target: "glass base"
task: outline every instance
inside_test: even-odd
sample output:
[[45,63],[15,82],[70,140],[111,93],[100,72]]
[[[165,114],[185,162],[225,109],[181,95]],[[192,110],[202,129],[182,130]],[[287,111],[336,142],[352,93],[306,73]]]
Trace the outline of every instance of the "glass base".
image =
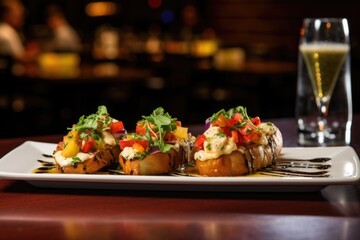
[[336,133],[325,131],[309,132],[303,131],[299,131],[298,140],[299,145],[304,146],[342,146],[349,145],[350,143],[350,138],[346,136],[345,132],[337,133]]

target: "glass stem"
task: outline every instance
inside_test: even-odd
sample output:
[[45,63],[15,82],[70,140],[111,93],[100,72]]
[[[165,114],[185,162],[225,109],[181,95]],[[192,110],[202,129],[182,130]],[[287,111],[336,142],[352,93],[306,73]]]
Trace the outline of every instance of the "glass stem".
[[328,105],[329,101],[320,101],[319,105],[320,115],[318,123],[318,126],[320,131],[324,131],[325,130],[326,122],[326,118],[328,114]]

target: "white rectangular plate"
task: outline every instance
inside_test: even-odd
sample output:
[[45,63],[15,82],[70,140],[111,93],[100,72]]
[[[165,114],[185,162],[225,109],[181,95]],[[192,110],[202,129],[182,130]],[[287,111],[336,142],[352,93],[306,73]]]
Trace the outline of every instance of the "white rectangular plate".
[[0,159],[0,178],[7,179],[24,180],[37,187],[62,188],[103,189],[146,190],[187,191],[239,191],[262,192],[288,192],[318,191],[326,186],[331,185],[360,184],[360,178],[359,159],[356,153],[352,147],[346,146],[342,147],[284,148],[282,152],[281,158],[292,159],[307,159],[317,157],[329,157],[333,159],[330,162],[329,177],[285,177],[261,176],[257,175],[253,176],[231,177],[199,177],[177,176],[138,176],[116,175],[86,174],[59,174],[47,173],[37,174],[32,171],[42,165],[36,160],[40,159],[52,162],[51,158],[45,158],[43,154],[52,154],[56,146],[55,144],[41,142],[27,141],[10,152]]

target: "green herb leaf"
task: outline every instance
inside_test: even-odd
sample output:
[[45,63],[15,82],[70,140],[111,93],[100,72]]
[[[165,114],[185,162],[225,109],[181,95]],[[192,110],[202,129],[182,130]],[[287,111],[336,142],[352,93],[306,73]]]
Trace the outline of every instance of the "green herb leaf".
[[225,118],[230,119],[232,118],[235,113],[239,113],[246,119],[252,119],[248,116],[246,108],[242,106],[238,106],[234,108],[231,108],[227,111],[223,109],[222,109],[216,113],[211,116],[210,121],[212,123],[216,121],[218,117],[222,114]]
[[222,133],[217,133],[214,135],[222,138],[227,136],[225,135],[227,134]]
[[[175,130],[176,128],[174,121],[178,119],[172,118],[169,113],[165,112],[163,108],[159,107],[154,110],[150,116],[142,116],[144,121],[155,125],[155,127],[151,130],[156,132],[157,136],[156,140],[152,138],[149,129],[146,129],[145,137],[149,140],[149,144],[154,146],[159,147],[160,151],[165,152],[171,151],[172,145],[168,144],[163,141],[166,132]],[[150,124],[146,124],[144,125],[148,125]]]
[[71,162],[71,166],[76,167],[77,165],[77,163],[81,163],[83,161],[78,157],[73,157]]
[[69,130],[73,129],[74,130],[78,130],[83,131],[87,129],[96,130],[100,132],[105,129],[109,129],[109,124],[111,123],[112,119],[109,115],[106,107],[102,105],[100,106],[99,106],[97,111],[95,114],[91,114],[85,117],[84,115],[80,117],[77,124],[71,128],[69,128]]
[[167,125],[171,124],[171,118],[170,118],[166,116],[158,115],[154,120],[160,125]]

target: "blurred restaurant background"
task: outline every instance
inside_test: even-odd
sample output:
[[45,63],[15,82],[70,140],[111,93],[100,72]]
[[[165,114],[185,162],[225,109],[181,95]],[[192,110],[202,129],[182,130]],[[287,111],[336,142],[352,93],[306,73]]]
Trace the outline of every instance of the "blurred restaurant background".
[[[8,137],[66,133],[66,128],[77,122],[80,116],[95,113],[98,105],[106,105],[111,116],[124,121],[125,127],[131,130],[142,115],[149,115],[156,107],[161,106],[173,116],[182,121],[183,125],[204,123],[205,119],[222,108],[226,109],[240,105],[247,107],[250,116],[258,115],[264,119],[294,117],[297,74],[298,41],[303,17],[346,17],[349,21],[351,45],[353,108],[355,113],[359,113],[360,35],[360,20],[359,16],[360,2],[312,0],[220,0],[119,0],[115,1],[71,0],[52,1],[46,0],[24,0],[24,25],[19,29],[26,53],[32,53],[33,59],[19,60],[2,53],[0,60],[0,111],[1,117],[0,138]],[[73,40],[66,42],[71,37],[56,39],[56,26],[63,22],[72,28]],[[51,16],[59,17],[51,20]]]

